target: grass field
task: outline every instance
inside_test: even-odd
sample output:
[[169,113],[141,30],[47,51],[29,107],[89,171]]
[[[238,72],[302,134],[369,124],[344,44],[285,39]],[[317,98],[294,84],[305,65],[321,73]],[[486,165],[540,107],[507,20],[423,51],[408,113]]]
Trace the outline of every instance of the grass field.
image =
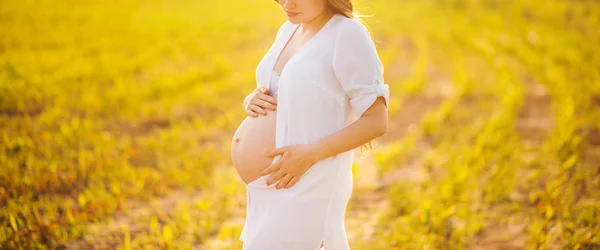
[[[285,18],[274,1],[151,0],[147,1],[0,0],[0,249],[242,249],[238,239],[245,217],[245,187],[233,169],[229,154],[230,139],[238,124],[245,118],[241,100],[255,88],[255,69]],[[345,217],[351,249],[600,249],[600,3],[587,0],[516,1],[482,0],[362,0],[355,3],[373,33],[391,92],[389,131],[367,155],[358,155],[354,167],[355,189]]]

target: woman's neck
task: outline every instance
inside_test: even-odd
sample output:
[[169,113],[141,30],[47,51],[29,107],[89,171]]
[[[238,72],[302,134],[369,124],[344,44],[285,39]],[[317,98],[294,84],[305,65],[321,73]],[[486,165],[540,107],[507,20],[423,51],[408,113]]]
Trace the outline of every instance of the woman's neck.
[[300,29],[301,33],[317,33],[332,17],[336,14],[331,11],[323,11],[322,13],[315,18],[309,21],[301,23],[301,25]]

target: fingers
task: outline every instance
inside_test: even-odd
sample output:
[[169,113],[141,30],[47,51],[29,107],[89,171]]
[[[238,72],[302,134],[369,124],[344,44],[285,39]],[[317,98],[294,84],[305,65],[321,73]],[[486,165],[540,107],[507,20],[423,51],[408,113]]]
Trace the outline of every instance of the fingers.
[[274,98],[276,97],[269,95],[271,94],[263,94],[262,96],[261,94],[261,99],[266,101],[274,105],[278,104],[277,103],[277,98]]
[[265,88],[261,89],[258,91],[264,95],[261,95],[261,99],[262,99],[274,104],[277,104],[277,102],[276,98],[275,98],[270,95],[271,93],[270,89],[263,89]]
[[290,180],[285,186],[286,189],[291,187],[292,186],[296,184],[296,182],[300,179],[296,176],[295,176],[290,179]]
[[258,93],[256,97],[254,98],[252,98],[251,103],[252,103],[259,106],[260,107],[264,108],[268,108],[272,110],[276,110],[276,106],[277,102],[276,98],[273,97],[269,95],[261,93]]
[[282,171],[278,171],[271,177],[267,180],[266,184],[269,185],[270,185],[276,182],[285,176],[286,173]]
[[289,149],[286,147],[279,147],[281,148],[277,148],[273,150],[267,154],[267,157],[275,157],[277,155],[283,154]]
[[277,184],[276,189],[280,189],[285,187],[293,177],[293,175],[289,173],[288,173],[283,176],[281,181]]
[[260,90],[258,91],[265,94],[269,94],[270,93],[270,89],[262,88],[257,90]]
[[278,161],[272,165],[260,172],[260,175],[263,176],[270,174],[280,169],[280,161],[282,160],[280,160]]
[[246,112],[248,114],[256,118],[258,114],[267,115],[266,109],[276,110],[276,105],[275,105],[269,102],[277,99],[262,93],[256,93],[256,95],[252,97],[247,105]]
[[256,117],[259,115],[254,112],[254,111],[246,109],[245,111],[246,113],[247,114],[252,117]]
[[266,115],[267,113],[264,109],[260,107],[255,104],[251,104],[253,103],[249,104],[249,108],[248,110],[258,114]]
[[244,101],[245,112],[252,117],[256,117],[260,114],[265,115],[267,114],[266,109],[276,110],[277,99],[269,95],[270,90],[265,88],[255,89]]

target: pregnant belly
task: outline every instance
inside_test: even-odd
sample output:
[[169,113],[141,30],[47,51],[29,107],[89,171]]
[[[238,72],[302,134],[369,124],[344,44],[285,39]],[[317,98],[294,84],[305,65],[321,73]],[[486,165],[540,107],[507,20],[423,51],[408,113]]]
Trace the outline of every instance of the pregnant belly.
[[276,111],[266,109],[267,115],[260,115],[257,117],[251,117],[247,116],[242,122],[234,134],[231,146],[231,156],[237,172],[243,181],[247,184],[259,178],[262,170],[270,166],[273,158],[265,156],[275,148]]

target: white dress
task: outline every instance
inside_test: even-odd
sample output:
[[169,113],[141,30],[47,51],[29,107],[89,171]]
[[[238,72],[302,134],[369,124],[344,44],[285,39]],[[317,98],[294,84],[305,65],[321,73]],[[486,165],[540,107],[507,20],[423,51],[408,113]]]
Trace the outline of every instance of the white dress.
[[[294,31],[300,25],[286,21],[279,29],[273,44],[258,65],[256,71],[257,87],[269,88],[271,81],[278,81],[278,102],[276,124],[276,147],[311,143],[317,141],[342,129],[357,119],[373,104],[377,97],[383,96],[387,106],[389,102],[389,86],[383,82],[383,66],[377,54],[376,48],[365,26],[355,20],[336,13],[313,38],[309,41],[289,60],[278,78],[273,77],[275,60],[280,54]],[[277,182],[267,186],[266,181],[272,175],[262,176],[246,185],[247,205],[246,221],[239,239],[244,242],[243,250],[318,250],[322,241],[327,250],[349,250],[344,221],[345,210],[353,188],[351,167],[353,159],[353,149],[317,162],[305,173],[295,185],[287,189],[276,189]],[[279,160],[281,154],[273,158],[273,163]]]

